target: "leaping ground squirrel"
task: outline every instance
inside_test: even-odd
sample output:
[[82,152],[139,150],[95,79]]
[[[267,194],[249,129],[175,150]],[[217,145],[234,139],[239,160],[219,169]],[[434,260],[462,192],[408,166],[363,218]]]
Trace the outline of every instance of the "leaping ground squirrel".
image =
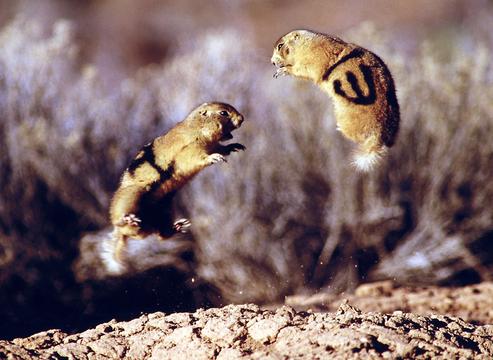
[[305,30],[295,30],[285,35],[276,42],[271,61],[278,68],[275,77],[287,74],[313,81],[333,99],[338,130],[351,140],[359,144],[359,149],[355,152],[353,162],[357,168],[366,171],[370,170],[395,141],[398,132],[400,117],[394,82],[390,72],[382,60],[370,51],[332,36]]
[[182,121],[165,134],[158,137],[142,148],[124,172],[119,186],[112,199],[110,207],[110,218],[113,226],[114,248],[110,258],[103,259],[109,271],[117,273],[124,269],[124,256],[127,240],[131,238],[140,239],[152,234],[156,234],[164,240],[177,233],[184,232],[190,225],[190,221],[186,219],[175,220],[173,217],[172,200],[177,191],[200,171],[210,165],[227,160],[225,156],[233,152],[246,149],[243,145],[236,143],[222,145],[220,142],[232,139],[231,132],[240,127],[244,119],[238,111],[228,104],[213,102],[203,104],[196,108]]

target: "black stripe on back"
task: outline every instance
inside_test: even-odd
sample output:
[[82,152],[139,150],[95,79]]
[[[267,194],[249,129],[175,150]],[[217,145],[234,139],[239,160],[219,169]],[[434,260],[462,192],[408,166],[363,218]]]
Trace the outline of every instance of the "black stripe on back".
[[[159,173],[159,179],[153,182],[150,186],[143,199],[147,199],[153,197],[155,191],[167,180],[171,179],[175,169],[174,162],[173,160],[168,166],[166,169],[162,169],[162,168],[156,165],[152,167]],[[168,194],[165,195],[168,196]]]
[[364,95],[357,78],[353,72],[349,71],[346,72],[346,78],[350,85],[356,95],[354,98],[346,94],[342,88],[342,84],[340,80],[335,80],[333,83],[334,91],[339,95],[343,97],[349,101],[359,105],[370,105],[376,102],[376,91],[371,68],[365,65],[360,64],[359,67],[363,75],[364,80],[367,85],[368,89],[368,95]]
[[147,163],[158,172],[159,176],[159,180],[157,181],[158,185],[167,180],[171,178],[174,172],[174,160],[164,169],[156,163],[155,155],[153,148],[153,142],[152,142],[141,148],[142,156],[135,158],[130,164],[127,169],[130,174],[134,175],[136,170],[143,164]]
[[156,164],[154,166],[155,169],[159,172],[160,178],[159,180],[161,183],[171,178],[172,177],[175,170],[175,163],[173,160],[167,167],[167,168],[163,170],[163,169]]
[[145,145],[141,150],[142,153],[143,151],[143,155],[132,160],[127,169],[130,174],[134,175],[136,169],[146,162],[150,164],[150,165],[154,167],[155,163],[155,158],[154,153],[152,148],[153,144],[153,142],[150,143]]
[[365,65],[361,64],[359,66],[361,73],[362,71],[364,81],[368,88],[368,95],[364,95],[357,78],[352,72],[347,72],[346,75],[347,79],[356,95],[356,97],[350,100],[357,104],[362,105],[370,105],[376,102],[376,90],[373,75],[371,68]]
[[363,55],[364,51],[360,48],[355,48],[348,54],[344,56],[339,60],[327,69],[323,75],[322,78],[323,81],[326,81],[334,70],[337,67],[343,63],[349,60]]

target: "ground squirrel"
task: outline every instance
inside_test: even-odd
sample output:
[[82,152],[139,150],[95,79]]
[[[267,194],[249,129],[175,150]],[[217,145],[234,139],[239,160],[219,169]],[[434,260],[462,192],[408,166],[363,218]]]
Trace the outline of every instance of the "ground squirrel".
[[112,199],[110,207],[110,217],[113,228],[114,246],[113,253],[104,260],[109,271],[118,272],[124,268],[123,261],[127,239],[132,238],[139,239],[155,233],[164,240],[177,233],[184,232],[190,225],[190,221],[186,219],[174,220],[172,206],[173,197],[179,189],[205,167],[219,162],[226,161],[225,157],[232,152],[246,149],[243,145],[236,143],[222,145],[220,142],[232,139],[231,132],[241,126],[244,118],[237,110],[228,104],[214,102],[203,104],[196,108],[182,121],[165,134],[158,137],[142,148],[124,172],[119,186]]
[[394,143],[398,132],[400,117],[394,82],[390,72],[382,60],[371,52],[356,45],[345,42],[339,38],[306,30],[295,30],[285,35],[276,42],[271,61],[278,68],[274,77],[287,74],[313,81],[333,99],[338,130],[351,140],[359,144],[359,148],[354,155],[353,162],[357,168],[366,171],[372,168],[385,152],[387,147],[391,147]]

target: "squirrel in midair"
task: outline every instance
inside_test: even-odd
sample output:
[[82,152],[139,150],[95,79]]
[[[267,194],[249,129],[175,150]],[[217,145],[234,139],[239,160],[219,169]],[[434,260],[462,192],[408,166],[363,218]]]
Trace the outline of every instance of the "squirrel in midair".
[[119,186],[112,199],[110,207],[110,217],[114,230],[112,234],[114,242],[113,253],[103,259],[109,272],[120,273],[125,267],[125,253],[128,239],[141,239],[154,233],[162,239],[169,238],[178,233],[185,232],[191,224],[188,219],[174,219],[172,203],[177,191],[203,169],[218,162],[223,162],[230,153],[246,149],[240,143],[220,144],[233,138],[231,132],[241,126],[244,118],[233,106],[218,102],[210,102],[198,106],[182,121],[165,134],[156,138],[141,149],[123,173]]
[[276,42],[271,61],[277,68],[274,77],[288,74],[314,82],[333,99],[337,128],[346,137],[360,145],[353,158],[353,164],[362,171],[369,171],[395,142],[399,128],[400,114],[393,78],[385,63],[376,55],[368,50],[335,37],[306,30],[295,30],[283,36]]

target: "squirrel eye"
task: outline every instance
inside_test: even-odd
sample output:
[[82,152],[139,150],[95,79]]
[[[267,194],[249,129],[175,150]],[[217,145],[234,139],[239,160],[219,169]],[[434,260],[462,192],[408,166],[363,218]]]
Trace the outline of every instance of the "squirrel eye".
[[228,112],[223,110],[223,111],[220,112],[220,115],[223,116],[229,116],[229,113]]
[[277,46],[277,50],[280,51],[284,44],[285,43],[279,43]]

